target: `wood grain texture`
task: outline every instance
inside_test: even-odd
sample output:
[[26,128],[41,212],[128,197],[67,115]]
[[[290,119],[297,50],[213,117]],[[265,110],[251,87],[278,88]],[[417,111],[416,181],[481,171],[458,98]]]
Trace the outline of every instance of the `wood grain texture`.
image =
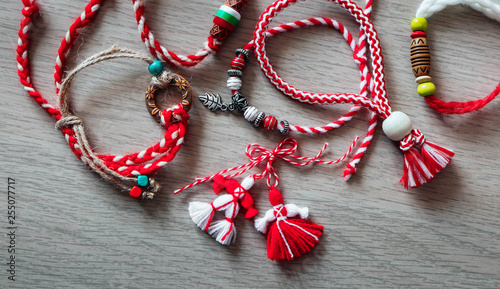
[[[298,168],[277,162],[285,202],[309,207],[313,221],[325,226],[325,233],[314,252],[292,262],[278,264],[267,259],[265,237],[254,229],[252,222],[239,217],[236,222],[238,233],[237,243],[228,247],[220,245],[193,224],[186,209],[190,201],[210,201],[214,199],[210,185],[202,185],[175,197],[170,192],[201,176],[247,161],[243,150],[252,141],[271,149],[281,140],[280,136],[252,126],[241,117],[208,111],[197,100],[190,114],[191,120],[185,144],[174,161],[157,175],[163,189],[156,199],[148,202],[138,202],[104,182],[75,158],[51,120],[23,91],[16,74],[15,49],[21,9],[21,1],[2,1],[1,84],[0,174],[5,192],[8,176],[16,180],[17,202],[17,282],[7,280],[6,265],[0,266],[0,288],[500,288],[500,211],[499,104],[497,99],[477,113],[461,116],[441,116],[431,110],[417,93],[410,62],[410,23],[420,1],[375,0],[373,19],[381,40],[386,68],[388,93],[393,109],[407,112],[420,130],[437,143],[446,144],[457,152],[452,164],[431,183],[407,193],[398,183],[403,167],[403,155],[378,129],[373,144],[355,176],[346,184],[341,177],[343,166]],[[99,64],[80,73],[72,89],[72,108],[84,120],[93,145],[99,152],[119,154],[139,150],[160,138],[162,130],[146,111],[142,95],[150,80],[145,66],[139,61],[118,60]],[[499,81],[500,53],[500,25],[465,7],[450,7],[430,18],[428,35],[432,56],[432,76],[440,98],[447,100],[470,100],[488,95]],[[272,63],[285,79],[301,89],[322,92],[358,92],[359,77],[348,47],[340,35],[331,29],[318,27],[286,33],[268,41],[267,46]],[[163,45],[178,53],[194,53],[209,34],[213,15],[223,2],[198,0],[147,1],[147,18],[152,30]],[[72,1],[42,0],[40,4],[41,16],[35,22],[31,50],[34,82],[51,103],[55,103],[52,73],[57,48],[68,27],[86,4],[84,0]],[[147,53],[137,31],[130,1],[105,1],[94,23],[86,30],[69,56],[69,68],[89,56],[114,44]],[[227,38],[220,53],[209,58],[196,68],[174,70],[190,80],[195,96],[210,92],[221,93],[227,100],[226,73],[235,50],[251,39],[255,22],[271,1],[253,0],[247,5],[237,30]],[[348,105],[318,107],[297,103],[278,93],[267,81],[252,57],[245,70],[243,91],[253,106],[300,124],[316,124],[338,117]],[[326,141],[331,144],[325,157],[333,158],[341,155],[355,135],[363,135],[369,114],[362,114],[339,131],[320,136],[296,136],[302,155],[314,155]],[[275,23],[317,16],[333,17],[343,23],[353,34],[357,34],[356,24],[345,11],[327,1],[306,1],[291,7],[277,17]],[[8,259],[6,196],[3,192],[0,202],[0,259],[3,265]],[[261,213],[269,208],[264,184],[260,183],[252,190]],[[163,104],[180,100],[179,95],[166,95]]]

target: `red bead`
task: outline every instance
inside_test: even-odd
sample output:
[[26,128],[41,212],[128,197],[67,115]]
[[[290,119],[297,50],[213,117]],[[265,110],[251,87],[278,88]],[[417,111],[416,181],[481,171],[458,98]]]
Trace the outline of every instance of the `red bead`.
[[423,31],[417,31],[419,30],[415,31],[411,34],[411,37],[412,39],[420,37],[425,37],[427,36],[425,32]]
[[243,70],[246,64],[246,63],[243,57],[245,56],[241,55],[234,58],[233,59],[231,63],[231,67],[232,69]]
[[272,116],[273,115],[268,115],[264,120],[264,121],[263,125],[266,130],[270,130],[271,131],[276,129],[277,127],[278,122],[276,117]]
[[140,187],[134,186],[130,192],[130,196],[136,199],[140,198],[142,194],[143,191],[142,190]]

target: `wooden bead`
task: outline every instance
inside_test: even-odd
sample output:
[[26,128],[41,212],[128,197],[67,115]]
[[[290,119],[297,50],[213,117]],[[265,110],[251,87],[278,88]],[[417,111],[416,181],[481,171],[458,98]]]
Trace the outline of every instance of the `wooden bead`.
[[428,26],[427,20],[424,18],[414,18],[411,23],[411,29],[414,31],[426,31]]
[[436,89],[435,85],[431,82],[426,82],[418,85],[417,91],[420,96],[424,97],[432,95],[435,93]]
[[419,84],[422,83],[429,82],[431,81],[431,77],[429,76],[423,75],[425,76],[420,76],[415,79],[415,82]]
[[412,69],[415,77],[418,77],[430,74],[430,52],[427,41],[426,37],[417,37],[411,40],[411,55],[410,60],[411,58]]
[[382,126],[384,132],[388,138],[394,141],[399,141],[403,139],[407,135],[411,132],[412,128],[412,124],[411,120],[404,112],[394,111],[388,118],[383,121]]

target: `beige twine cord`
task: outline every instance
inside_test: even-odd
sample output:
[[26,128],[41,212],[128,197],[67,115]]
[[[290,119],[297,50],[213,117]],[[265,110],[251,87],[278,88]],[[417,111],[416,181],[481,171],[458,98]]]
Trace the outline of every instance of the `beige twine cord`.
[[[81,150],[82,154],[81,160],[104,179],[127,191],[131,190],[133,186],[127,185],[127,183],[137,184],[137,177],[126,177],[107,167],[92,149],[87,138],[82,121],[79,117],[71,113],[69,105],[69,90],[74,77],[85,68],[106,60],[121,58],[134,59],[142,60],[150,65],[154,60],[149,57],[128,49],[118,48],[115,44],[111,49],[105,50],[93,55],[82,62],[66,76],[60,87],[59,98],[59,105],[63,118],[56,122],[56,129],[61,130],[66,127],[70,128],[75,132],[75,136],[79,147],[74,147]],[[141,198],[152,199],[155,193],[159,191],[160,186],[154,179],[149,178],[149,191],[144,191]]]

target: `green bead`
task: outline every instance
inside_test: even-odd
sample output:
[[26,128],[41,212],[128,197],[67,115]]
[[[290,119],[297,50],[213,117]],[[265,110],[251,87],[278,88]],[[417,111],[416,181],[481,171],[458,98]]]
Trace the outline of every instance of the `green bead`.
[[435,93],[436,89],[435,85],[433,83],[429,82],[426,82],[419,84],[417,90],[418,94],[423,97],[427,96],[432,95]]
[[412,31],[426,31],[428,26],[427,20],[424,18],[414,18],[411,23],[411,27]]
[[144,187],[148,186],[149,182],[149,180],[147,176],[145,175],[139,175],[137,178],[137,182],[138,186],[143,187]]
[[157,60],[150,64],[148,68],[149,72],[154,76],[159,75],[164,69],[163,63],[162,62]]

